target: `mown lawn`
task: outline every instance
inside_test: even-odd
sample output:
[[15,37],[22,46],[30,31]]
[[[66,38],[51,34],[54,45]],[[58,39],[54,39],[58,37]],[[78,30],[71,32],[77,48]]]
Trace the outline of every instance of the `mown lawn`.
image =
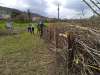
[[45,44],[43,40],[38,37],[37,35],[38,34],[32,35],[27,32],[21,32],[23,33],[19,33],[15,35],[10,35],[0,36],[0,75],[48,75],[48,63],[52,62],[52,58],[50,54],[49,55],[49,50],[47,49],[47,45]]

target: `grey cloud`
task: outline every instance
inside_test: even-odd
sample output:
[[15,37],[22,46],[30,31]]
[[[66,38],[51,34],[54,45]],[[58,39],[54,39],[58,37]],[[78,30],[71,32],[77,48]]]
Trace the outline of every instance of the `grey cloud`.
[[84,9],[85,10],[89,9],[85,3],[80,0],[72,0],[71,3],[67,4],[66,7],[67,8],[78,11],[82,11]]
[[47,14],[45,12],[47,6],[45,1],[43,0],[23,0],[23,3],[27,3],[29,6],[29,8],[32,12],[37,13],[43,15]]

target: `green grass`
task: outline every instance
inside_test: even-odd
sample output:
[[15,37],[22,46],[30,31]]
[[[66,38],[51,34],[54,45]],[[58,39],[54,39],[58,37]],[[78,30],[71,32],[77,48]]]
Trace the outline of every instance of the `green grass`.
[[51,62],[51,57],[47,48],[47,46],[42,39],[41,39],[35,34],[36,35],[32,35],[26,32],[21,33],[16,35],[0,36],[0,75],[49,75],[47,74],[48,72],[48,65],[44,65],[46,64],[50,62]]
[[5,21],[0,21],[0,29],[5,29],[5,23],[6,25]]

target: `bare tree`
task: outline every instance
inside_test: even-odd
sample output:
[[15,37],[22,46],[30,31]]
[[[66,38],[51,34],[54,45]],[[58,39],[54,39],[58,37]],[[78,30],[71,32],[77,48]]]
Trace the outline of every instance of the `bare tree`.
[[[96,14],[99,16],[100,16],[100,13],[94,9],[88,1],[84,0],[82,0],[86,3],[84,4],[87,4],[90,9]],[[88,0],[97,8],[98,8],[99,12],[100,10],[100,6],[98,5],[100,2],[96,0],[97,1],[92,0]],[[96,4],[96,2],[97,2],[97,3]]]
[[27,10],[28,18],[29,22],[33,21],[32,20],[32,15],[30,9]]
[[53,2],[57,7],[57,17],[59,21],[60,18],[60,9],[61,3],[59,1],[55,1]]
[[58,19],[59,21],[59,16],[60,14],[59,13],[60,9],[59,5],[60,6],[58,2]]

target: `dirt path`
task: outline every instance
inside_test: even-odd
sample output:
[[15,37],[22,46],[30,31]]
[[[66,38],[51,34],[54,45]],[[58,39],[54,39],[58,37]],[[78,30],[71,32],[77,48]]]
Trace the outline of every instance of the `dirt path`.
[[49,45],[48,49],[53,60],[53,63],[49,64],[48,67],[48,75],[64,75],[64,69],[63,64],[64,66],[64,60],[59,51],[61,50],[58,51],[55,49],[53,45],[49,44]]

